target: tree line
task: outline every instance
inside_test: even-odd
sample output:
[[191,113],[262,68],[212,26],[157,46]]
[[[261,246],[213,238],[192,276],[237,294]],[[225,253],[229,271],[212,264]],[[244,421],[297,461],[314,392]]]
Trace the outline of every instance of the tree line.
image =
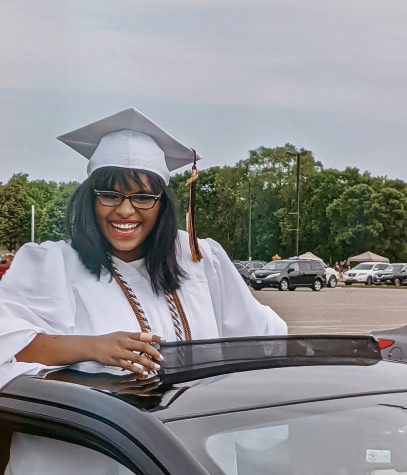
[[[300,207],[299,252],[312,251],[328,262],[339,261],[368,250],[386,256],[392,261],[407,262],[407,183],[401,180],[377,177],[353,167],[342,170],[324,168],[323,164],[315,159],[311,151],[300,149]],[[277,253],[284,258],[295,255],[296,203],[296,157],[291,154],[298,151],[292,144],[271,148],[261,146],[249,152],[249,157],[233,166],[213,167],[199,172],[196,206],[197,231],[199,237],[210,237],[220,242],[232,259],[247,259],[249,254],[249,221],[251,221],[251,255],[253,259],[269,260]],[[31,204],[36,206],[36,241],[65,239],[64,216],[68,202],[78,183],[60,183],[37,180],[30,181],[27,174],[16,174],[6,184],[0,184],[0,246],[12,251],[31,239]],[[188,205],[188,189],[185,183],[189,175],[188,171],[171,178],[170,185],[178,203],[179,227],[185,229],[185,217]]]

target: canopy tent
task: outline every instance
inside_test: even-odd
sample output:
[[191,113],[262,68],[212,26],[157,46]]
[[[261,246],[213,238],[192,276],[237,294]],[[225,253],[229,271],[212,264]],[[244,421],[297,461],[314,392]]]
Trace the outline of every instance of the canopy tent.
[[323,260],[311,252],[307,252],[299,256],[298,257],[302,259],[311,259],[318,260],[323,262]]
[[388,263],[389,259],[386,257],[384,257],[369,251],[366,251],[366,252],[356,256],[350,257],[348,258],[348,262],[381,262]]

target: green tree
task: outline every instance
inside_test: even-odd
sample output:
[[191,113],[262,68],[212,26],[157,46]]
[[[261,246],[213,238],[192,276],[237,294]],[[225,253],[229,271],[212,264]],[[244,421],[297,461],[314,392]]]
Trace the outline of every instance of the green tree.
[[39,241],[66,239],[65,221],[65,217],[69,201],[73,193],[79,184],[75,182],[71,182],[69,183],[62,183],[57,186],[57,188],[50,197],[49,201],[46,202],[42,209],[42,217],[41,224],[39,228],[38,237]]
[[34,202],[29,193],[28,174],[16,174],[5,184],[0,187],[0,243],[12,253],[22,245],[30,240],[31,220],[31,207]]
[[407,245],[406,241],[407,231],[407,197],[404,193],[394,188],[388,186],[383,188],[373,196],[372,213],[375,219],[381,226],[377,228],[381,230],[376,243],[376,251],[390,258],[393,262],[399,260],[403,261],[407,260]]
[[380,222],[376,219],[372,211],[375,195],[373,188],[366,184],[358,184],[345,189],[341,196],[333,201],[327,208],[327,215],[331,222],[331,235],[334,239],[336,246],[336,252],[340,255],[346,257],[366,251],[368,249],[374,252],[378,251],[378,244],[383,227]]

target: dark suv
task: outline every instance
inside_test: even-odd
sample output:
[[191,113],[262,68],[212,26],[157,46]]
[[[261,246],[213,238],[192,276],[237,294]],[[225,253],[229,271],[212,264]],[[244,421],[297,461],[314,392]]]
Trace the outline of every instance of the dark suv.
[[322,263],[319,261],[308,259],[290,259],[270,262],[261,269],[253,272],[250,277],[250,286],[256,290],[259,290],[265,287],[270,287],[277,288],[282,291],[290,290],[294,290],[298,287],[310,287],[313,291],[318,291],[326,285],[326,281],[325,270]]

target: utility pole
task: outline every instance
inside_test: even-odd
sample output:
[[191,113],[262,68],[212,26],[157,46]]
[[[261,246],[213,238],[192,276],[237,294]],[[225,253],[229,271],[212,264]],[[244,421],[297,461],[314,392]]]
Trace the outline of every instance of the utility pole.
[[300,215],[300,193],[299,195],[300,187],[300,154],[299,151],[296,155],[296,209],[297,207],[296,214],[296,242],[295,240],[296,251],[295,255],[298,256],[299,254],[299,237]]
[[296,212],[292,212],[288,214],[296,214],[296,227],[292,230],[296,232],[295,239],[295,255],[298,256],[299,254],[299,240],[300,218],[300,161],[301,155],[306,154],[308,151],[296,152],[288,151],[285,153],[296,157]]
[[248,260],[251,261],[252,259],[252,210],[251,189],[250,176],[249,174],[248,185],[248,191],[249,197],[248,195],[249,207],[249,213],[248,232]]
[[35,205],[32,205],[31,208],[31,242],[35,242]]

